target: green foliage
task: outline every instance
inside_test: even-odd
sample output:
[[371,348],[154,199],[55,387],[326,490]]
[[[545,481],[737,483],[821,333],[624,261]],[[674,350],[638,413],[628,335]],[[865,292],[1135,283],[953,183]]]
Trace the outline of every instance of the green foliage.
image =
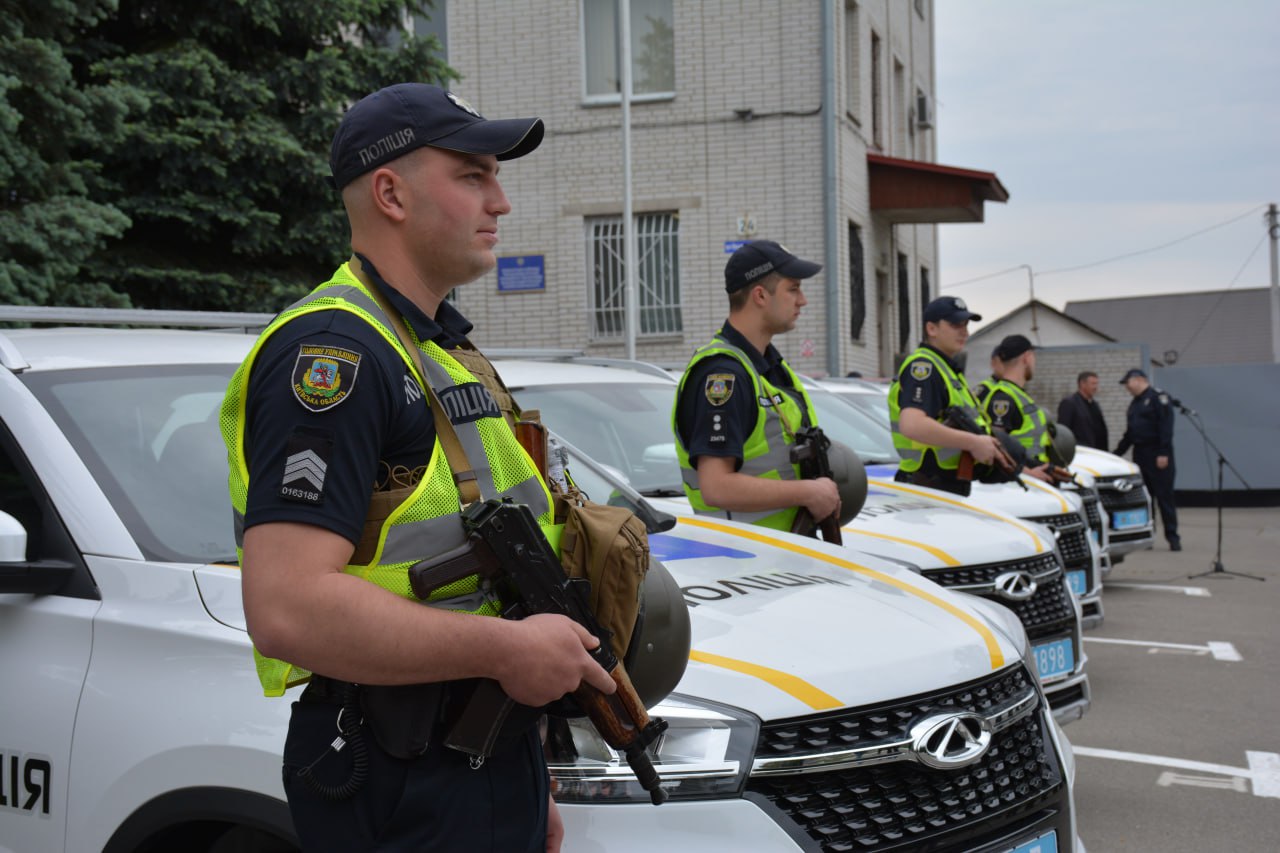
[[[0,26],[0,185],[9,204],[0,207],[0,239],[7,251],[0,261],[0,301],[251,311],[276,311],[326,277],[348,249],[348,234],[339,196],[328,184],[328,147],[344,106],[387,84],[410,80],[445,84],[456,76],[437,56],[439,44],[403,31],[407,14],[427,14],[427,0],[53,0],[40,10],[0,0],[6,19]],[[31,257],[40,257],[42,275],[35,276]],[[31,17],[43,19],[34,39]]]

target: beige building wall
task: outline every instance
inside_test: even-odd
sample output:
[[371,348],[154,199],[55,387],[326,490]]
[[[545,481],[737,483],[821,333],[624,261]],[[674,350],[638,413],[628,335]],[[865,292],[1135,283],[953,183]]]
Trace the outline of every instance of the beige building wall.
[[[635,212],[678,211],[682,331],[636,340],[637,358],[664,363],[681,363],[720,326],[728,310],[723,284],[726,242],[752,236],[778,240],[803,257],[825,263],[823,194],[822,5],[818,0],[673,0],[675,97],[631,104],[632,202]],[[498,293],[496,273],[459,289],[458,305],[476,324],[475,340],[482,346],[569,348],[606,356],[625,356],[625,338],[593,339],[589,311],[592,272],[588,259],[585,217],[623,213],[623,154],[620,105],[584,102],[582,0],[448,0],[447,61],[465,76],[452,87],[488,117],[540,115],[548,127],[545,141],[535,154],[503,165],[502,179],[514,209],[501,223],[499,255],[544,255],[546,291]],[[879,375],[892,368],[892,354],[913,347],[919,332],[921,268],[927,269],[934,295],[938,279],[936,226],[886,224],[869,210],[866,151],[909,159],[934,160],[934,130],[918,127],[916,93],[934,94],[932,0],[834,0],[836,29],[838,264],[807,283],[808,304],[796,329],[774,341],[797,371],[819,376],[828,373],[826,318],[831,311],[839,318],[838,371]],[[851,334],[850,223],[861,231],[866,317],[859,340]],[[907,256],[910,334],[899,340],[898,254]],[[879,97],[872,94],[872,34],[879,40]],[[833,277],[836,300],[827,301],[827,273]],[[754,224],[754,235],[740,233],[739,220]],[[877,292],[878,277],[889,283],[887,292]]]

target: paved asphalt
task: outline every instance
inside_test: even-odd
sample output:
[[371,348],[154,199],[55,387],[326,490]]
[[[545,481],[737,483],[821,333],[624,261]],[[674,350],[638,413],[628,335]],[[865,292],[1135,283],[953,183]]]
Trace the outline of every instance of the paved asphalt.
[[1105,620],[1084,635],[1094,705],[1085,717],[1064,727],[1076,750],[1078,834],[1089,852],[1126,851],[1163,853],[1280,850],[1280,560],[1280,508],[1224,508],[1221,562],[1226,570],[1264,577],[1264,582],[1223,573],[1187,578],[1211,568],[1217,551],[1217,510],[1197,508],[1179,510],[1184,551],[1172,554],[1160,538],[1154,550],[1132,554],[1114,568],[1104,588]]

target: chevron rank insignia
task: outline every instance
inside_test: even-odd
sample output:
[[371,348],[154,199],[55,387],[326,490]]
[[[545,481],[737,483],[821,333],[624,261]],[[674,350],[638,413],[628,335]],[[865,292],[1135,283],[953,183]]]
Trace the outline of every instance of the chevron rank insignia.
[[732,396],[735,376],[732,374],[719,373],[707,375],[704,391],[709,403],[714,406],[720,406],[727,402]]
[[362,356],[358,353],[338,347],[311,345],[301,345],[292,376],[292,386],[295,396],[305,409],[315,412],[325,411],[344,401],[350,394],[354,386]]
[[923,381],[929,378],[933,371],[933,366],[929,361],[921,359],[911,364],[910,371],[912,377],[919,381]]
[[287,441],[285,465],[279,495],[286,500],[314,505],[322,504],[327,467],[331,458],[334,441],[332,433],[324,430],[316,430],[302,427],[294,430]]

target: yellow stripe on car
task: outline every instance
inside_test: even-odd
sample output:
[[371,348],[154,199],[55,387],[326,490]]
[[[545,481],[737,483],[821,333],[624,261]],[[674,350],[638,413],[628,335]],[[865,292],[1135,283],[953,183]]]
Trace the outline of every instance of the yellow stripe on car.
[[696,650],[692,650],[689,656],[690,660],[724,668],[758,678],[783,691],[816,710],[824,710],[841,707],[845,704],[836,698],[798,677],[778,670],[752,663]]
[[912,494],[924,498],[937,501],[962,509],[985,515],[997,520],[1014,526],[1026,533],[1032,539],[1037,553],[1045,552],[1045,544],[1043,539],[1030,528],[1011,518],[968,503],[917,490],[900,484],[877,481],[875,484],[877,488],[884,488]]
[[754,529],[734,528],[698,517],[681,517],[680,524],[700,527],[751,540],[799,554],[867,576],[935,605],[959,619],[978,633],[986,646],[993,671],[1004,665],[1004,658],[997,639],[990,629],[978,619],[956,606],[928,592],[885,573],[862,566],[851,561],[829,555],[817,550],[782,540]]
[[905,538],[854,528],[846,527],[841,529],[843,534],[867,536],[901,544],[928,552],[949,566],[960,566],[963,562],[938,548]]
[[1022,481],[1052,496],[1060,502],[1063,513],[1069,513],[1072,511],[1070,506],[1056,489],[1033,478],[1027,477],[1021,477]]

